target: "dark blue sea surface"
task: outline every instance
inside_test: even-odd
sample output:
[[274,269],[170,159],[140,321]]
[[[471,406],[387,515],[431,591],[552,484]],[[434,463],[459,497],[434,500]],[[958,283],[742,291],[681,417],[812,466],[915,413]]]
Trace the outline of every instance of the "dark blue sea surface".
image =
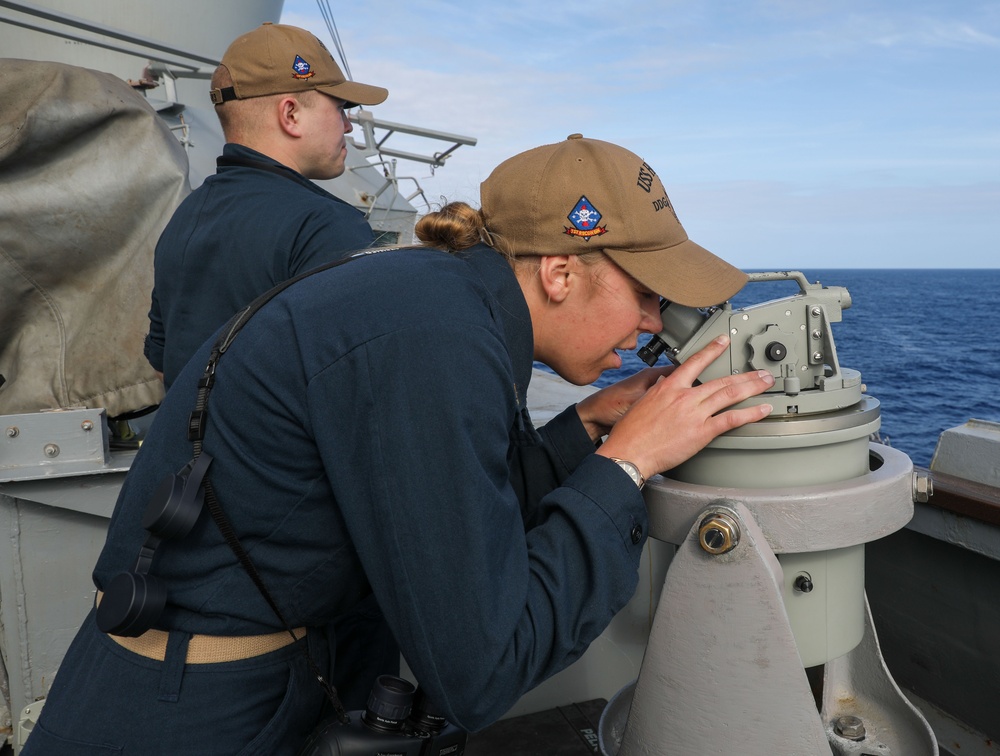
[[[853,304],[832,327],[841,367],[859,370],[869,394],[879,400],[881,407],[881,435],[890,445],[908,454],[917,466],[929,466],[940,432],[973,418],[1000,422],[1000,269],[973,270],[863,269],[801,270],[809,281],[848,288]],[[797,293],[797,283],[784,281],[751,283],[732,301],[735,308]],[[622,370],[605,373],[594,385],[605,386],[646,366],[634,353],[625,354]]]

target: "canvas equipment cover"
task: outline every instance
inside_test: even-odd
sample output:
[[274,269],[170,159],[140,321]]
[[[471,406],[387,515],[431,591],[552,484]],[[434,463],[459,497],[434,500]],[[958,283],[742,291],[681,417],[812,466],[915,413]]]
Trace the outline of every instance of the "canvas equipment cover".
[[62,408],[106,408],[110,418],[158,405],[163,393],[162,384],[144,357],[143,344],[148,325],[155,242],[178,204],[189,191],[185,150],[141,94],[113,75],[63,64],[0,58],[0,242],[0,411],[2,415]]

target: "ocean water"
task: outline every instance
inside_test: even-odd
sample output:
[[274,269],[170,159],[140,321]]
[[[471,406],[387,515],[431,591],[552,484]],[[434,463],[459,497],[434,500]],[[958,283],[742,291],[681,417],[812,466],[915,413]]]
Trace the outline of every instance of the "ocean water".
[[[808,281],[848,288],[853,305],[843,312],[842,322],[831,325],[841,367],[859,370],[870,395],[880,400],[883,437],[891,446],[909,454],[915,465],[929,467],[940,432],[973,418],[1000,422],[1000,269],[974,270],[892,270],[802,269]],[[733,301],[734,308],[794,294],[799,288],[794,282],[751,282]],[[625,355],[622,370],[605,373],[595,385],[607,385],[646,366],[632,353]]]

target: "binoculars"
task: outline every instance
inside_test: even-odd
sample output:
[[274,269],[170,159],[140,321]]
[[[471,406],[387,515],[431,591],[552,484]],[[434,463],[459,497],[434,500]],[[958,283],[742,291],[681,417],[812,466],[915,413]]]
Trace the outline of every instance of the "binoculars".
[[384,674],[378,678],[373,686],[365,710],[347,713],[351,722],[344,724],[335,719],[321,724],[309,739],[300,756],[378,756],[389,753],[398,756],[463,756],[468,734],[446,721],[420,691],[405,679]]

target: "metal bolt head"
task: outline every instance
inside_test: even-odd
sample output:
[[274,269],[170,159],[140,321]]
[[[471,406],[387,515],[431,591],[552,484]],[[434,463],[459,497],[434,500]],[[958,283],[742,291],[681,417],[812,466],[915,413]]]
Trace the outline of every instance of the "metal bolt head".
[[89,420],[82,421],[81,426],[82,430],[86,432],[92,431],[94,426],[93,421]]
[[812,307],[810,312],[813,317],[819,317],[822,313],[821,307],[815,306],[813,307]]
[[858,717],[851,715],[845,715],[837,718],[834,722],[834,732],[838,735],[846,739],[857,741],[865,740],[866,734],[866,730],[863,721]]
[[6,428],[6,434],[8,438],[16,438],[19,434],[19,428],[15,426],[10,426]]
[[823,359],[823,354],[818,351],[813,353],[812,357],[814,361],[819,361]]
[[913,480],[913,501],[919,503],[926,503],[933,494],[933,481],[931,477],[924,473],[914,473]]
[[822,332],[818,329],[814,329],[811,333],[812,338],[816,340],[820,339],[822,336]]
[[725,513],[713,513],[703,519],[699,529],[699,543],[706,552],[715,555],[725,554],[735,548],[739,544],[740,532],[739,526],[734,518]]
[[44,454],[48,457],[53,458],[59,455],[60,451],[59,447],[55,443],[46,444],[43,450]]

